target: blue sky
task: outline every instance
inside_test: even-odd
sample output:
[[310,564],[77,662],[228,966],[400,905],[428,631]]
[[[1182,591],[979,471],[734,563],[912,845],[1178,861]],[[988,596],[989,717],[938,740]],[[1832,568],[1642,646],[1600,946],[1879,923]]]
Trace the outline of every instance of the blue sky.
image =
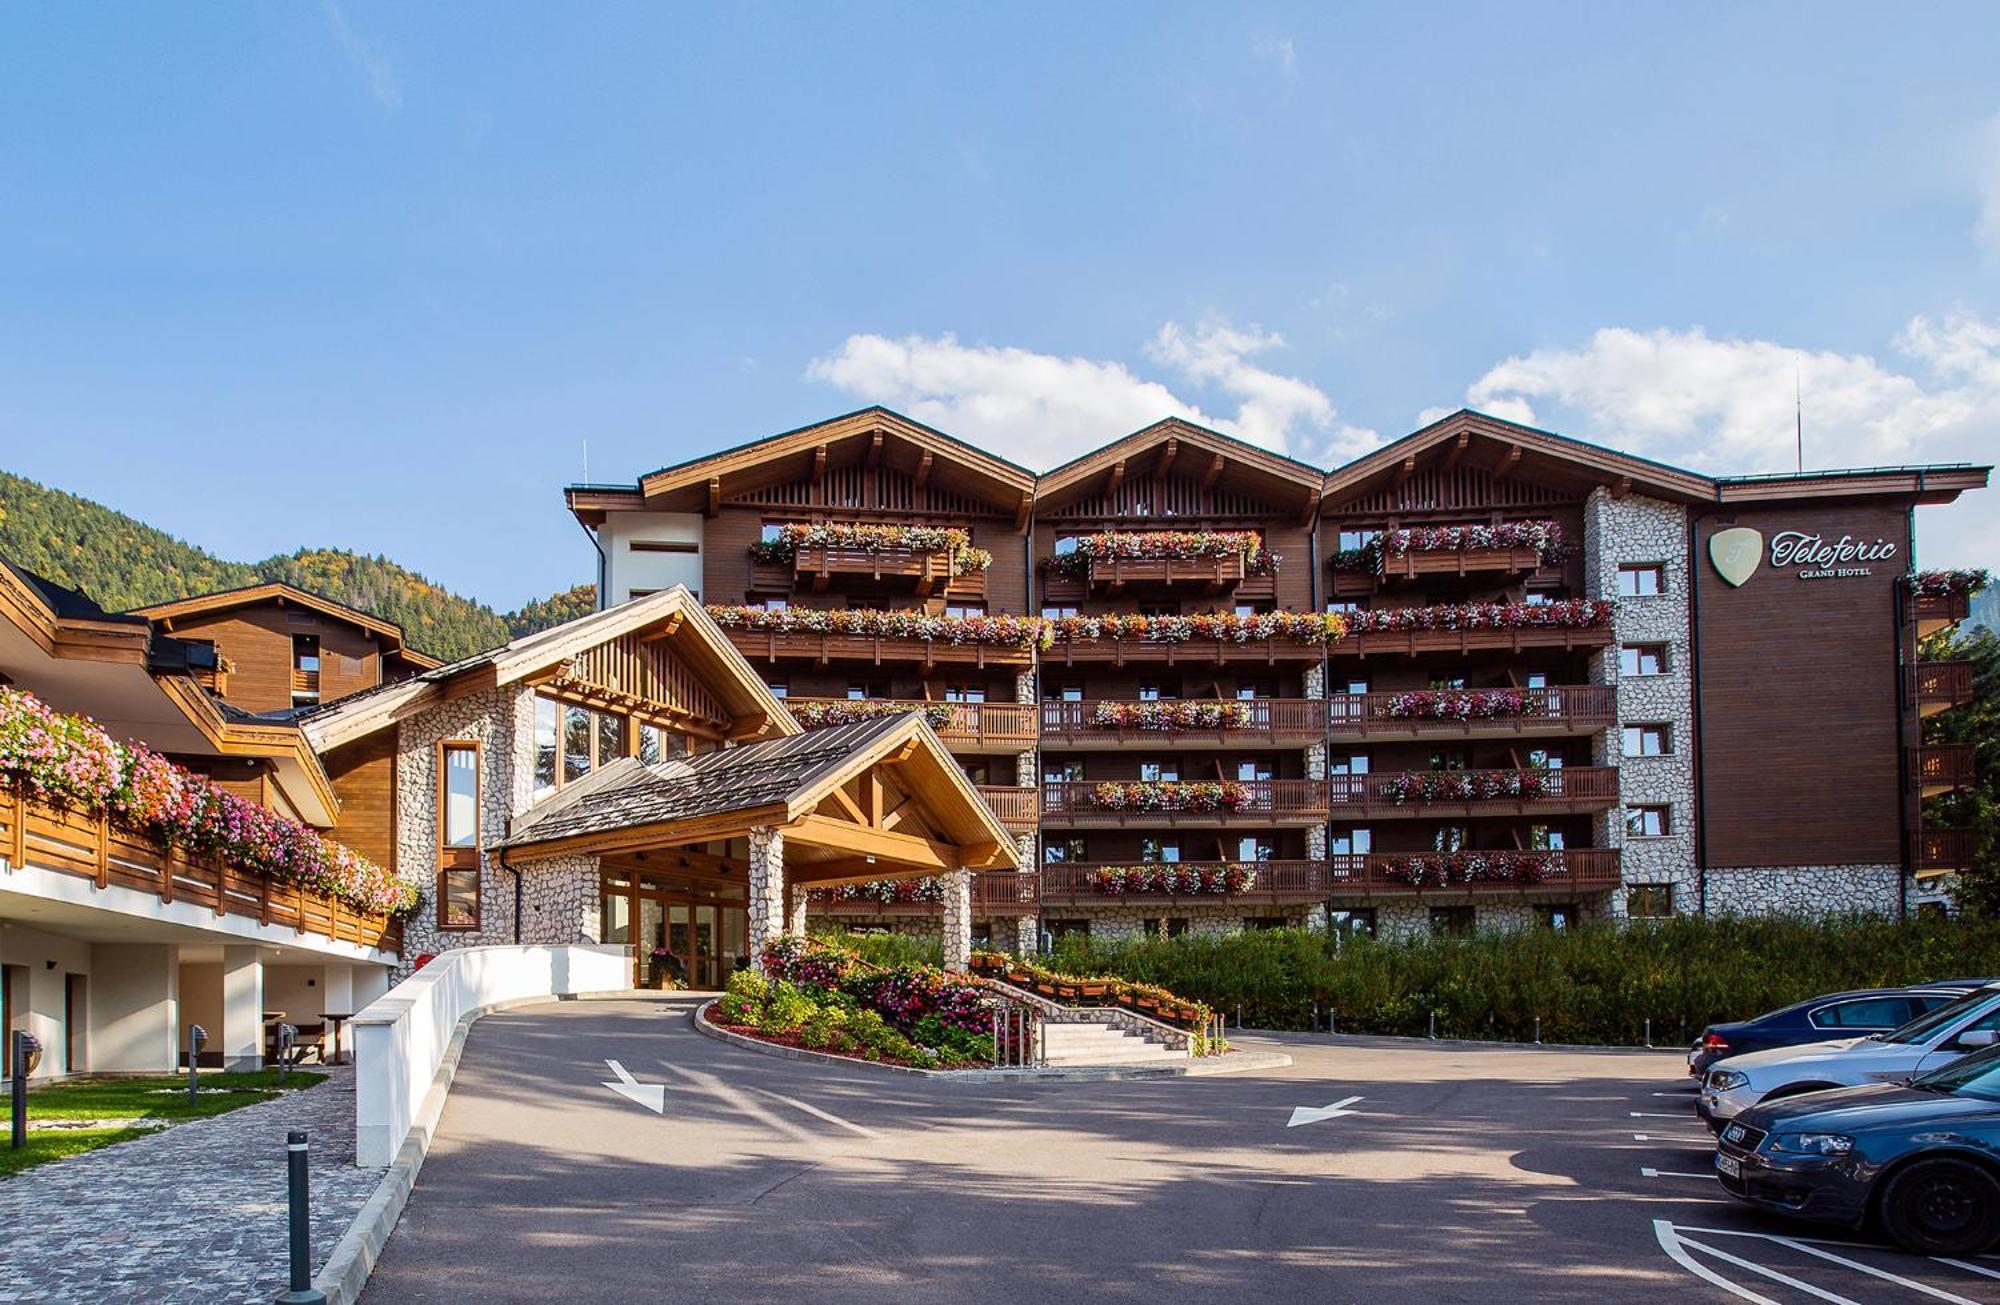
[[[0,466],[112,504],[232,558],[325,544],[383,553],[502,608],[588,576],[591,555],[558,493],[583,472],[611,480],[879,400],[1036,466],[1178,410],[1324,465],[1465,403],[1710,471],[1784,470],[1791,462],[1793,376],[1803,381],[1808,465],[1992,459],[2000,444],[2000,22],[1991,6],[1485,6],[395,5],[326,3],[0,8]],[[1923,561],[2000,564],[1995,507],[1976,501],[1923,515]]]

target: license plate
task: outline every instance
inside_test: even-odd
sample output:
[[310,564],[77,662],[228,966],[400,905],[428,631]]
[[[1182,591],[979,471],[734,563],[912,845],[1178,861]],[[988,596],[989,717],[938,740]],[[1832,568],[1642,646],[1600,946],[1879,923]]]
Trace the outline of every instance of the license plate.
[[1715,1160],[1717,1170],[1725,1177],[1733,1179],[1741,1179],[1741,1164],[1737,1159],[1723,1154],[1718,1153]]

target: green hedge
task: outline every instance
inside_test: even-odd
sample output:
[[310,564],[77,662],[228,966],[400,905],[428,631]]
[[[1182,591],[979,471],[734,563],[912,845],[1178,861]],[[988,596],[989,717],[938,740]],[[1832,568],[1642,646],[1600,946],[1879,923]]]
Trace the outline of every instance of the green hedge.
[[1438,1036],[1530,1040],[1538,1015],[1546,1042],[1634,1045],[1641,1042],[1649,1018],[1655,1045],[1672,1045],[1712,1022],[1745,1018],[1825,991],[2000,974],[2000,921],[1841,922],[1689,918],[1650,924],[1613,925],[1399,942],[1344,938],[1333,948],[1325,932],[1283,930],[1113,943],[1064,937],[1050,963],[1066,972],[1108,974],[1159,985],[1210,1005],[1252,1027],[1303,1030],[1332,1011],[1339,1032],[1423,1035],[1434,1012]]

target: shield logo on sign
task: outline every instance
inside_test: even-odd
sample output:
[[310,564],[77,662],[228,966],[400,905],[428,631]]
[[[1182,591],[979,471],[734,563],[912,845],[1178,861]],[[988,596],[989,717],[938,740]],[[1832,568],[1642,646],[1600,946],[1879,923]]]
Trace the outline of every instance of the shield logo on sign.
[[1736,527],[1717,532],[1709,539],[1709,551],[1712,563],[1719,576],[1732,587],[1739,587],[1754,574],[1760,563],[1763,550],[1763,538],[1757,530],[1745,527]]

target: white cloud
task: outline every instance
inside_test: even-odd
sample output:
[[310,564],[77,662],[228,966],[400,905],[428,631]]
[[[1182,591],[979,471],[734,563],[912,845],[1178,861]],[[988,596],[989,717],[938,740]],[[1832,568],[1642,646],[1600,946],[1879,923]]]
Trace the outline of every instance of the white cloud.
[[952,334],[891,338],[875,334],[852,334],[836,353],[812,361],[805,374],[871,402],[885,404],[1035,469],[1045,469],[1169,415],[1178,415],[1308,462],[1350,456],[1379,442],[1374,432],[1340,424],[1332,401],[1312,383],[1256,366],[1248,358],[1283,346],[1277,334],[1213,323],[1190,330],[1170,321],[1146,346],[1147,357],[1196,389],[1235,402],[1234,414],[1211,414],[1158,381],[1142,377],[1120,362],[1044,354],[1017,347],[961,344]]
[[370,97],[385,111],[392,114],[399,112],[403,104],[402,91],[392,65],[353,30],[338,0],[321,0],[321,7],[335,40],[342,52],[366,76]]
[[[1905,370],[1885,365],[1870,355],[1794,349],[1771,341],[1710,338],[1699,326],[1685,331],[1602,328],[1577,348],[1545,348],[1502,361],[1470,386],[1466,398],[1474,408],[1717,474],[1790,470],[1795,464],[1795,383],[1802,389],[1807,469],[1916,462],[1991,461],[2000,424],[2000,326],[1961,312],[1937,321],[1919,315],[1900,330],[1891,347],[1909,364]],[[1923,531],[1926,562],[1989,564],[2000,559],[2000,527],[1977,493],[1968,502],[1929,516]]]

